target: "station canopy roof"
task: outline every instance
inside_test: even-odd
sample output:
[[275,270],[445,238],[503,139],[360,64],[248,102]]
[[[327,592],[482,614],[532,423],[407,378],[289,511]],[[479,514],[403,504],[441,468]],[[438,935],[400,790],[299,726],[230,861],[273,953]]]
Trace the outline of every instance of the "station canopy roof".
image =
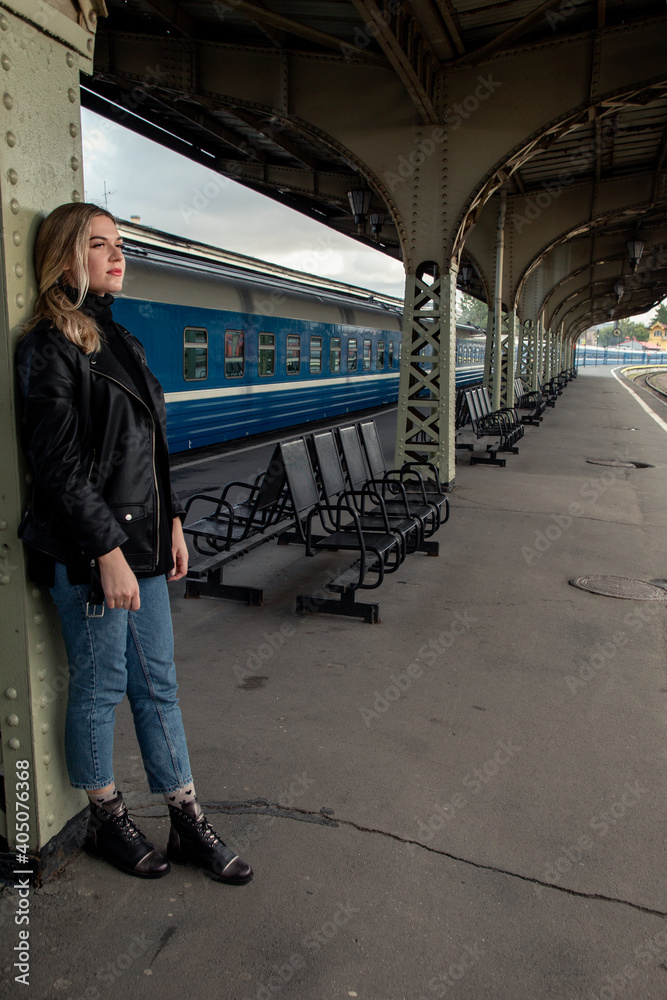
[[[665,28],[665,0],[404,0],[213,0],[106,0],[108,16],[99,22],[94,75],[81,81],[83,105],[343,232],[399,258],[400,246],[397,230],[386,215],[380,237],[358,231],[346,196],[359,174],[355,164],[313,130],[304,129],[286,113],[278,115],[250,99],[207,93],[197,84],[196,57],[201,47],[219,46],[243,58],[251,75],[254,61],[266,53],[301,56],[324,63],[343,59],[379,66],[393,73],[414,103],[415,121],[436,121],[423,83],[429,73],[473,67],[513,51],[584,36],[608,29],[623,30],[652,19]],[[604,141],[600,142],[600,120],[593,110],[589,121],[555,135],[508,173],[504,186],[509,194],[531,195],[558,177],[586,143],[597,152],[582,164],[577,179],[591,183],[653,170],[656,190],[651,217],[660,231],[667,225],[667,209],[657,196],[667,157],[667,87],[654,87],[620,99],[617,107],[604,109]],[[169,67],[170,81],[150,80],[127,68],[129,51],[136,68],[137,45],[162,46],[161,65]],[[667,269],[664,284],[656,277],[651,290],[628,290],[615,316],[636,313],[667,294]],[[625,217],[604,220],[605,230],[616,225],[620,239],[631,239],[638,221],[629,208]],[[571,239],[587,239],[601,223],[592,212],[588,229],[570,235]],[[370,211],[382,213],[386,208],[375,190]],[[142,91],[141,100],[131,99],[138,86]],[[304,183],[289,183],[289,177],[303,177]],[[628,52],[637,61],[642,54]]]

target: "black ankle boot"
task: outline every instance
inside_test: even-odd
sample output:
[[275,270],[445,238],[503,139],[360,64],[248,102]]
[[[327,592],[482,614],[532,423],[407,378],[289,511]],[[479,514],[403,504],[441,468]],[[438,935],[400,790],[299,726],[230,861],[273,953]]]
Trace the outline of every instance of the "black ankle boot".
[[215,832],[196,801],[187,803],[183,809],[169,806],[171,827],[167,850],[167,857],[171,862],[182,865],[192,865],[200,868],[210,877],[223,883],[240,885],[249,882],[253,876],[253,872],[249,865],[233,853],[223,842]]
[[102,808],[91,802],[90,806],[91,810],[84,847],[88,854],[107,861],[125,873],[142,878],[160,878],[170,872],[170,865],[161,853],[141,833],[129,816],[122,795],[119,791],[116,798],[109,802],[106,809]]

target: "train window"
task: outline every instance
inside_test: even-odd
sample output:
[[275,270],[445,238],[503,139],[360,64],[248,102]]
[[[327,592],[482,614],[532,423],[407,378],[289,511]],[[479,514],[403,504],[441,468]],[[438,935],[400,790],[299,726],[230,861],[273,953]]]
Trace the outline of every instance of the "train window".
[[320,373],[322,369],[322,338],[319,336],[312,336],[310,339],[310,373]]
[[241,378],[244,374],[244,331],[227,330],[225,334],[225,378]]
[[275,373],[275,338],[273,334],[259,333],[258,375],[263,376],[273,376]]
[[348,339],[347,362],[347,367],[348,371],[356,371],[357,367],[357,340],[353,338]]
[[287,335],[286,342],[286,368],[287,374],[299,374],[300,370],[300,341],[301,339],[299,335]]
[[389,369],[393,369],[394,365],[394,344],[391,339],[388,344],[388,363]]
[[385,344],[384,340],[379,340],[377,347],[377,370],[384,369],[385,361]]
[[370,339],[364,339],[363,344],[363,349],[362,364],[363,370],[370,370],[372,366],[372,343]]
[[207,378],[208,372],[208,334],[206,329],[194,328],[185,328],[184,337],[183,376],[185,380],[202,380]]
[[330,341],[330,372],[339,372],[341,369],[341,341],[339,337],[332,337]]

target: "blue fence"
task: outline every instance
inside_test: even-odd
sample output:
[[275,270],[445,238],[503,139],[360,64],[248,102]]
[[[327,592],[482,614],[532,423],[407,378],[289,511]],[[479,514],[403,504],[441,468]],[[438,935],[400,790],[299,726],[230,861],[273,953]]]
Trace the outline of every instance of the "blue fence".
[[627,364],[641,365],[646,364],[667,364],[667,352],[630,350],[621,350],[617,348],[584,347],[576,346],[575,364],[577,367],[593,365],[597,366]]

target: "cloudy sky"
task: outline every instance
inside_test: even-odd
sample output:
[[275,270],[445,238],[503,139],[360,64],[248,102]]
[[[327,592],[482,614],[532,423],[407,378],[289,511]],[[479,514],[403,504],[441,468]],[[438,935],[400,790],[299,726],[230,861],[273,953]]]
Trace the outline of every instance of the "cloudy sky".
[[404,295],[404,274],[402,264],[283,206],[89,111],[82,109],[86,200],[105,206],[105,183],[107,208],[118,217],[127,220],[133,215],[139,215],[144,225],[222,248],[400,297]]

